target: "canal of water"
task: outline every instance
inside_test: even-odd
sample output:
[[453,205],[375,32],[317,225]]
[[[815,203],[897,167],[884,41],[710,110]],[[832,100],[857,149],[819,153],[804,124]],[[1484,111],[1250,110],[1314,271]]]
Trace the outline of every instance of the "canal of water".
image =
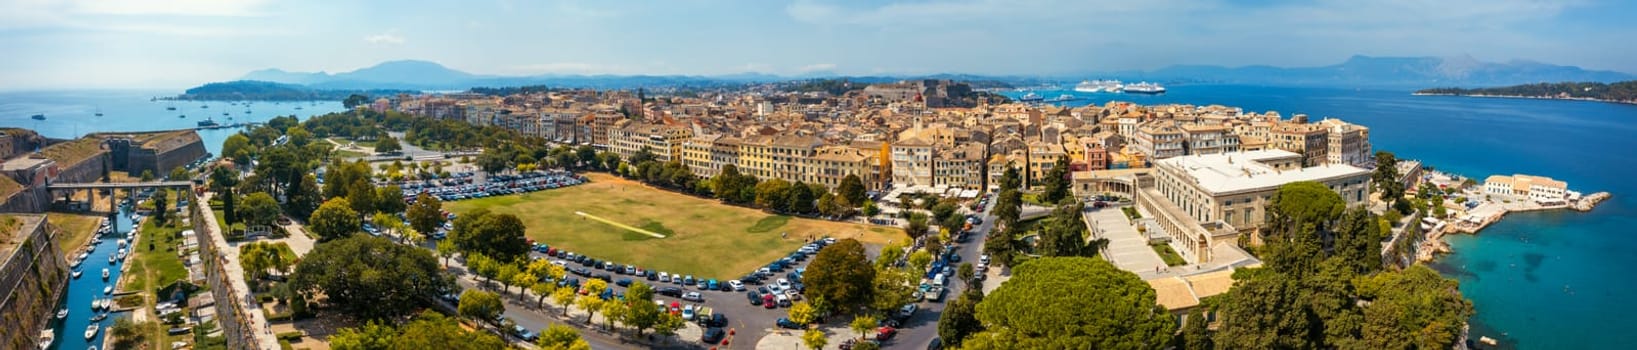
[[[104,287],[114,286],[120,278],[124,261],[109,263],[109,256],[118,254],[119,249],[118,240],[127,237],[134,226],[128,210],[123,208],[114,218],[111,232],[93,236],[100,240],[89,254],[75,270],[81,272],[81,277],[70,279],[66,296],[56,310],[68,309],[68,313],[65,318],[54,321],[56,340],[50,349],[87,349],[94,344],[100,349],[103,338],[117,317],[129,317],[124,313],[114,313],[95,323],[100,326],[93,338],[87,339],[84,334],[93,317],[106,311],[94,311],[91,306],[94,300],[114,297],[110,294],[104,294]],[[110,274],[108,279],[103,279],[101,273],[106,268]],[[78,253],[69,257],[70,261],[78,258]],[[134,252],[135,248],[126,248]]]

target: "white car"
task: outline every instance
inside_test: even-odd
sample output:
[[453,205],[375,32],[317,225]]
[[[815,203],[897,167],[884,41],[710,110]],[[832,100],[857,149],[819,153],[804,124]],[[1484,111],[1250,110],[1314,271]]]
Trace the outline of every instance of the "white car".
[[990,256],[987,254],[983,254],[985,255],[981,255],[979,260],[981,264],[986,265],[990,263]]
[[744,291],[745,287],[743,283],[739,280],[729,280],[728,285],[735,291]]
[[695,313],[694,305],[684,305],[682,309],[682,314],[681,316],[683,320],[690,320],[694,317]]
[[700,302],[704,301],[702,294],[698,292],[689,292],[682,295],[681,299],[689,301]]
[[658,280],[661,282],[667,282],[667,283],[671,281],[671,275],[667,272],[660,272],[658,276]]
[[786,295],[792,300],[795,301],[800,301],[802,298],[799,292],[798,292],[794,290],[787,290],[783,293]]
[[780,290],[790,289],[792,285],[787,279],[783,278],[776,279],[776,285],[779,286]]

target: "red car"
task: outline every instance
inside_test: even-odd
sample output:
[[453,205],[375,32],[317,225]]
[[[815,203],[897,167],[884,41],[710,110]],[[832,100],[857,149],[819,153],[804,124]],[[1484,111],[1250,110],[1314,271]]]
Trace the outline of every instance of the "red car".
[[763,294],[763,302],[762,304],[765,309],[772,309],[777,308],[777,302],[772,294]]
[[881,326],[877,331],[876,339],[880,341],[885,341],[890,339],[895,336],[897,332],[896,328],[889,326]]

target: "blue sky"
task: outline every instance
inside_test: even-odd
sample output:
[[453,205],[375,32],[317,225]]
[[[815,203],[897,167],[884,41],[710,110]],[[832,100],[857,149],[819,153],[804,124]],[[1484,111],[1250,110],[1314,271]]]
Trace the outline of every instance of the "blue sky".
[[70,0],[0,0],[0,90],[78,88],[177,88],[236,78],[254,69],[277,68],[295,71],[348,71],[388,60],[422,59],[478,74],[727,74],[751,72],[791,75],[810,73],[871,74],[971,73],[1036,75],[1158,68],[1174,64],[1313,66],[1338,63],[1355,54],[1382,56],[1472,56],[1483,61],[1527,60],[1637,73],[1637,23],[1637,1],[1540,0],[1118,0],[1051,1],[1005,0],[911,1],[702,1],[565,1],[483,0],[464,1]]

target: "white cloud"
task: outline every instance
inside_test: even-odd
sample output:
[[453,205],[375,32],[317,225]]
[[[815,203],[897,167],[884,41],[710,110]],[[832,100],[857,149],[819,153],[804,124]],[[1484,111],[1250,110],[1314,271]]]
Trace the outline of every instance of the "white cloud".
[[405,44],[406,40],[403,36],[399,35],[396,30],[391,30],[387,32],[370,35],[363,38],[364,41],[375,45],[391,45],[393,46]]

